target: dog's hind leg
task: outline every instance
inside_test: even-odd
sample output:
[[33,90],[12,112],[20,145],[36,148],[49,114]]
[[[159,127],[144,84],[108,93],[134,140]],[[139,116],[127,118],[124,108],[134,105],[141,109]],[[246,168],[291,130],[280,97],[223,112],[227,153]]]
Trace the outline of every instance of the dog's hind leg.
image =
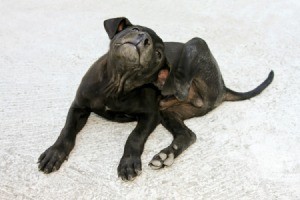
[[162,122],[163,126],[169,130],[172,134],[174,138],[174,139],[170,146],[162,150],[156,155],[153,158],[150,162],[149,165],[152,169],[159,169],[164,167],[165,166],[169,166],[173,164],[175,158],[179,155],[192,144],[196,141],[196,136],[184,123],[182,119],[177,113],[165,111],[162,111]]
[[[182,50],[178,56],[178,63],[171,63],[172,65],[170,73],[162,89],[162,93],[164,96],[173,94],[180,101],[185,101],[188,97],[190,87],[195,77],[199,72],[206,79],[211,79],[214,81],[218,79],[218,77],[211,76],[211,74],[219,74],[217,64],[210,51],[206,43],[203,39],[199,38],[193,38],[186,43],[182,45]],[[166,59],[171,61],[174,60],[171,53],[170,55],[166,53]],[[170,49],[171,47],[166,46],[167,50]]]

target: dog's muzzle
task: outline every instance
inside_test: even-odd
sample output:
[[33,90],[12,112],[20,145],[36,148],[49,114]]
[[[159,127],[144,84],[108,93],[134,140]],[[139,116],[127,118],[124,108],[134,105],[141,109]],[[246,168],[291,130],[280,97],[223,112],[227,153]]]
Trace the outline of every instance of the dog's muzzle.
[[142,32],[137,32],[139,33],[132,32],[134,33],[130,33],[118,41],[115,42],[114,47],[116,51],[116,53],[119,59],[126,63],[136,64],[140,64],[141,62],[141,57],[143,57],[143,54],[147,53],[149,48],[151,48],[152,44],[152,40],[150,36],[146,33]]

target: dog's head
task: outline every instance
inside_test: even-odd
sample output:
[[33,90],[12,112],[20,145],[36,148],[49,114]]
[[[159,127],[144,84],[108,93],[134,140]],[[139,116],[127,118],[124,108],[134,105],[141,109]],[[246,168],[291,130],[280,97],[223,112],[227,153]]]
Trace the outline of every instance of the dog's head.
[[154,82],[157,78],[159,70],[163,68],[165,59],[164,52],[164,44],[161,38],[152,30],[146,27],[131,24],[127,18],[122,17],[120,18],[116,18],[105,20],[104,25],[106,31],[111,40],[110,45],[110,49],[108,53],[108,65],[114,68],[113,70],[116,74],[118,85],[122,85],[122,92],[127,92],[144,84]]

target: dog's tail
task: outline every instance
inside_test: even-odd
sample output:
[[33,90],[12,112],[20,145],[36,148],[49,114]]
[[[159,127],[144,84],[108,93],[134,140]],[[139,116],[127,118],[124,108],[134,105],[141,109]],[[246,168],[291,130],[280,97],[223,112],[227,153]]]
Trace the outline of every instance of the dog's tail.
[[226,89],[226,93],[223,100],[226,101],[237,101],[249,99],[261,93],[273,80],[274,76],[274,72],[272,71],[271,71],[268,76],[267,79],[254,89],[248,92],[236,92],[227,88]]

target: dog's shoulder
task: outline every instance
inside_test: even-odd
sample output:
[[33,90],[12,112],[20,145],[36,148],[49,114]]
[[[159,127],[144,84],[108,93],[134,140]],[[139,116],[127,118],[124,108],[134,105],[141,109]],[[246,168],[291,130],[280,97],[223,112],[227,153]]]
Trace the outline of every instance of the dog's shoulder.
[[89,104],[89,101],[97,96],[101,96],[100,92],[102,91],[100,86],[103,86],[102,82],[105,82],[105,78],[107,63],[107,54],[106,54],[101,57],[91,66],[83,77],[77,91],[76,96],[76,100],[81,104]]
[[85,83],[89,82],[94,83],[92,82],[102,81],[102,80],[104,77],[107,65],[108,56],[109,55],[105,54],[103,56],[99,58],[96,62],[94,62],[92,66],[91,66],[83,77],[81,83],[85,84]]

